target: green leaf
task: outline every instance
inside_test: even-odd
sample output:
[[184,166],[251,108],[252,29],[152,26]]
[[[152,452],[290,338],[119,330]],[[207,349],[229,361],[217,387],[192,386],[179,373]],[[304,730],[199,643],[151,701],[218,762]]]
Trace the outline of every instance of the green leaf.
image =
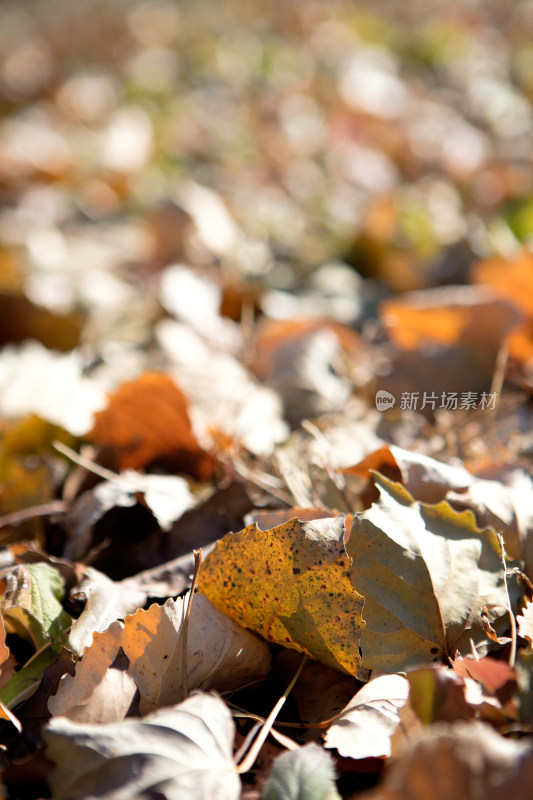
[[6,685],[0,691],[0,701],[10,709],[14,708],[19,704],[28,699],[37,689],[41,681],[44,670],[58,658],[58,654],[51,646],[46,646],[37,653],[17,672],[12,677]]
[[340,796],[336,790],[334,768],[331,756],[316,744],[312,743],[302,748],[285,753],[275,760],[263,791],[262,800],[340,800]]
[[498,604],[487,613],[492,620],[507,614],[504,607],[507,603],[499,542],[493,529],[478,529],[472,511],[455,512],[446,501],[433,505],[416,502],[401,484],[390,481],[377,473],[373,476],[381,495],[368,511],[356,515],[347,549],[353,560],[352,582],[358,592],[365,596],[364,616],[366,625],[361,638],[364,667],[392,672],[403,671],[407,666],[452,658],[456,651],[468,652],[471,640],[477,646],[487,645],[489,641],[482,625],[481,612],[485,604]]
[[34,646],[37,651],[49,643],[58,652],[65,638],[65,632],[72,622],[71,618],[63,609],[61,601],[64,591],[64,581],[57,568],[43,562],[18,567],[11,571],[6,581],[8,588],[0,601],[7,631],[18,635]]

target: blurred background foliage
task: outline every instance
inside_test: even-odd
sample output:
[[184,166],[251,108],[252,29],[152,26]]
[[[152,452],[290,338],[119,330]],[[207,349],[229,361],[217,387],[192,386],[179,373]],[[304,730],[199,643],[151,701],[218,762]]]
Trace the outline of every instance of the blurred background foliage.
[[[31,301],[58,312],[89,305],[107,290],[80,286],[95,260],[112,259],[114,273],[142,282],[161,266],[175,260],[222,266],[227,282],[284,290],[298,289],[321,264],[340,261],[377,282],[377,294],[466,281],[471,262],[491,255],[511,256],[531,240],[533,228],[533,139],[531,135],[533,84],[533,2],[518,0],[505,3],[465,0],[399,3],[305,0],[197,1],[193,3],[160,0],[86,0],[74,4],[61,0],[2,1],[0,34],[0,238],[0,285],[9,290],[20,287]],[[182,186],[192,180],[215,191],[229,213],[229,220],[207,208],[205,225],[212,231],[199,239],[189,228],[189,217],[202,214]],[[84,265],[73,281],[72,259]],[[235,247],[235,230],[244,233]]]

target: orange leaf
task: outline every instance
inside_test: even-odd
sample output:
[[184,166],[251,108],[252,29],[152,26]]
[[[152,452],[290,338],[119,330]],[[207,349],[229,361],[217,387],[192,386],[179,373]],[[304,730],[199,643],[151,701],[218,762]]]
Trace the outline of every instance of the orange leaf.
[[437,344],[443,347],[461,346],[470,349],[496,349],[507,333],[520,322],[520,315],[514,303],[512,305],[481,287],[443,287],[436,289],[409,293],[399,298],[381,303],[380,314],[394,343],[399,347],[407,350],[421,348],[429,344]]
[[111,448],[116,451],[120,469],[139,469],[156,460],[164,458],[178,472],[190,474],[201,480],[209,479],[213,475],[214,459],[201,448],[193,434],[184,395],[167,375],[147,372],[135,380],[125,383],[111,396],[108,407],[103,411],[96,414],[96,422],[87,437],[93,442],[103,447]]
[[478,262],[473,269],[473,281],[478,284],[488,285],[495,290],[499,297],[509,301],[526,314],[529,319],[533,319],[533,254],[523,251],[515,260],[506,260],[502,258],[496,258]]

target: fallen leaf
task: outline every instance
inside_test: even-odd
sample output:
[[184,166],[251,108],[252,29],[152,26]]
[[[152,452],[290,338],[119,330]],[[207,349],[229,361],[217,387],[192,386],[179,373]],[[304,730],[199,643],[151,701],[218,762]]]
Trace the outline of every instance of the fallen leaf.
[[529,800],[533,775],[533,749],[527,740],[520,741],[504,738],[487,725],[479,722],[458,722],[451,725],[442,724],[434,727],[398,759],[386,773],[383,785],[368,795],[368,800],[448,800],[501,800],[503,792],[516,800]]
[[87,438],[102,447],[108,447],[116,452],[119,469],[139,469],[158,459],[164,458],[173,464],[175,471],[190,474],[201,480],[209,479],[213,475],[214,459],[201,448],[193,434],[189,417],[186,399],[172,379],[164,374],[147,372],[135,380],[124,383],[110,398],[107,408],[96,415],[95,423]]
[[353,585],[365,598],[364,616],[366,625],[361,638],[364,667],[394,672],[422,663],[453,658],[457,649],[468,652],[471,639],[477,647],[488,642],[481,621],[481,611],[488,602],[498,604],[498,609],[492,609],[493,619],[503,615],[507,603],[499,544],[495,533],[491,529],[479,530],[471,512],[456,512],[444,501],[436,505],[428,505],[415,501],[403,486],[375,473],[374,479],[380,492],[380,498],[370,509],[355,516],[347,550],[353,561]]
[[452,393],[472,392],[478,394],[489,391],[501,346],[507,335],[523,321],[523,315],[518,308],[505,300],[500,300],[492,290],[477,286],[454,286],[413,292],[383,303],[379,311],[391,341],[388,353],[390,364],[386,375],[380,379],[378,388],[390,391],[398,400],[404,395],[418,394],[418,409],[429,415]]
[[79,342],[80,332],[83,320],[81,315],[78,311],[63,315],[59,315],[35,304],[23,295],[2,292],[0,294],[0,347],[10,344],[17,344],[28,340],[39,341],[50,350],[68,351],[76,347]]
[[40,684],[44,671],[57,660],[58,654],[51,645],[43,648],[39,651],[25,664],[12,675],[6,685],[1,688],[0,695],[0,701],[9,708],[12,709],[32,696],[37,690]]
[[410,668],[407,672],[410,706],[424,725],[428,726],[438,722],[453,722],[463,719],[472,719],[475,714],[466,697],[467,688],[461,675],[439,663],[415,668]]
[[[269,650],[260,639],[236,625],[212,605],[206,597],[199,595],[193,599],[187,641],[187,681],[189,688],[227,690],[239,687],[245,683],[264,677],[270,666]],[[175,600],[170,599],[162,606],[155,604],[146,611],[141,609],[125,619],[122,646],[131,663],[130,671],[140,690],[140,711],[144,714],[157,707],[173,703],[182,698],[182,656],[183,640],[182,628],[187,598]]]
[[238,533],[225,535],[205,560],[199,579],[199,589],[219,608],[240,624],[257,632],[266,639],[307,654],[332,667],[355,675],[359,665],[359,640],[364,624],[361,616],[363,600],[350,583],[350,562],[344,546],[344,517],[303,522],[296,519],[267,531],[261,531],[254,523]]
[[444,499],[449,490],[461,491],[472,484],[473,476],[460,464],[451,465],[428,456],[422,453],[412,452],[394,445],[388,445],[371,453],[356,465],[342,470],[346,474],[353,474],[363,478],[371,478],[371,471],[376,471],[394,480],[400,480],[413,497],[426,503],[437,503]]
[[[10,656],[10,650],[6,643],[6,629],[3,616],[0,613],[0,667],[7,661]],[[0,672],[2,672],[1,668]]]
[[333,762],[330,755],[313,742],[301,748],[282,754],[274,761],[271,771],[263,789],[262,800],[341,800],[335,785],[335,774]]
[[[178,702],[183,697],[183,639],[182,628],[187,598],[179,598],[175,601],[169,598],[164,605],[153,604],[147,611],[141,609],[125,618],[124,623],[114,622],[104,633],[95,633],[91,644],[86,648],[73,676],[65,676],[56,694],[49,702],[50,712],[93,722],[92,713],[101,714],[100,686],[122,650],[130,664],[123,670],[129,678],[126,711],[133,697],[131,687],[137,686],[140,694],[139,707],[141,714]],[[214,689],[221,691],[237,688],[248,682],[264,677],[270,666],[269,648],[259,638],[238,626],[214,607],[205,597],[197,594],[192,603],[187,641],[187,684],[190,689]],[[95,690],[100,694],[93,699]]]
[[92,489],[85,492],[74,500],[64,518],[64,523],[69,537],[63,552],[64,556],[73,560],[82,559],[90,549],[95,524],[111,509],[133,507],[138,503],[141,495],[145,504],[153,514],[162,530],[168,531],[177,520],[189,509],[195,506],[198,500],[193,496],[185,479],[179,476],[143,474],[132,470],[127,470],[111,480],[106,480],[99,483]]
[[70,591],[70,601],[85,603],[82,613],[74,622],[70,630],[68,638],[68,646],[75,653],[81,656],[85,648],[93,642],[93,633],[105,631],[115,620],[124,618],[127,614],[132,613],[146,602],[147,593],[133,586],[129,587],[119,582],[113,581],[101,572],[91,567],[85,567],[83,576],[78,585]]
[[[116,582],[119,591],[123,590],[132,595],[139,593],[152,598],[166,598],[179,595],[185,590],[190,587],[195,567],[195,553],[191,552],[177,558],[136,574],[121,581]],[[201,547],[204,557],[209,553],[214,544]],[[145,602],[136,604],[141,607]]]
[[278,321],[263,320],[255,343],[256,357],[252,365],[253,372],[265,383],[276,390],[283,400],[286,418],[294,425],[304,418],[341,410],[348,399],[351,387],[347,366],[348,360],[357,357],[360,346],[359,336],[347,326],[327,320],[303,319]]
[[486,260],[478,261],[472,268],[472,278],[475,283],[482,286],[488,286],[504,299],[509,301],[523,311],[529,319],[533,319],[533,255],[525,249],[512,259],[506,259],[498,257]]
[[156,332],[161,346],[173,365],[173,373],[194,405],[196,423],[216,441],[224,438],[241,445],[256,455],[270,454],[277,443],[286,440],[289,428],[282,415],[281,399],[273,390],[259,383],[243,365],[229,353],[221,352],[201,338],[198,333],[188,326],[165,318],[157,326]]
[[17,418],[29,414],[34,414],[51,423],[62,427],[75,437],[86,434],[93,423],[94,414],[105,406],[105,383],[83,375],[83,360],[81,354],[75,350],[68,353],[59,353],[48,350],[36,341],[27,341],[17,348],[7,346],[0,355],[0,413],[7,418]]
[[509,683],[514,683],[516,680],[516,675],[513,668],[507,662],[488,657],[479,659],[458,657],[453,660],[453,668],[456,674],[463,677],[468,677],[472,678],[481,684],[490,693],[495,694]]
[[399,299],[386,300],[380,307],[380,314],[393,341],[402,349],[419,349],[431,343],[447,347],[460,345],[464,348],[477,351],[484,347],[488,353],[497,351],[503,338],[522,320],[522,316],[514,306],[498,298],[491,290],[481,287],[453,286],[402,294]]
[[44,731],[47,757],[57,765],[49,780],[55,800],[85,800],[89,797],[111,798],[144,797],[159,797],[171,800],[216,797],[222,800],[238,800],[242,788],[232,760],[234,725],[228,708],[218,696],[197,694],[170,708],[159,710],[139,720],[128,719],[105,725],[84,725],[62,717],[52,719]]
[[518,624],[518,632],[520,636],[527,640],[530,649],[533,645],[533,602],[527,602],[521,614],[516,616],[516,620]]
[[59,648],[64,638],[66,629],[71,626],[71,618],[63,609],[61,602],[64,590],[64,581],[57,568],[44,562],[14,567],[1,577],[0,588],[3,592],[0,598],[0,606],[8,633],[15,633],[27,641],[37,650],[50,643],[54,650]]
[[533,513],[529,499],[533,489],[533,479],[526,469],[514,466],[507,468],[500,466],[498,475],[493,479],[483,476],[483,472],[473,478],[469,487],[463,491],[449,491],[446,498],[456,510],[471,508],[474,512],[479,525],[485,527],[490,526],[503,535],[506,551],[512,559],[524,560],[526,574],[533,574],[533,552],[530,552],[530,540],[529,531],[533,529]]
[[95,633],[92,645],[86,648],[82,659],[77,663],[74,675],[67,674],[63,676],[54,695],[48,700],[48,709],[53,716],[65,716],[72,720],[85,723],[101,724],[118,721],[125,718],[136,694],[137,688],[135,681],[127,672],[129,661],[117,668],[116,663],[120,657],[123,626],[118,622],[114,622],[105,633]]
[[[294,687],[290,694],[297,706],[300,719],[307,723],[320,723],[329,720],[342,711],[361,685],[359,680],[343,672],[331,668],[320,662],[310,659],[304,666]],[[276,672],[287,686],[301,664],[301,655],[295,651],[283,647],[276,656],[274,664]]]
[[325,738],[325,747],[336,749],[341,756],[356,759],[372,757],[388,757],[391,753],[391,738],[400,722],[400,711],[409,696],[409,684],[406,678],[400,675],[380,675],[374,677],[359,690],[328,729]]

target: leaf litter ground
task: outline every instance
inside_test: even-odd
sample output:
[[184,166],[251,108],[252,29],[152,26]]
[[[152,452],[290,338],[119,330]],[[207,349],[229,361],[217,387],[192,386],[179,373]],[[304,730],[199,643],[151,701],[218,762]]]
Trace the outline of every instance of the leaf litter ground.
[[231,0],[181,6],[168,0],[94,0],[84,5],[29,2],[0,10],[0,686],[2,795],[15,798],[162,797],[331,800],[337,797],[491,800],[506,792],[529,798],[532,772],[533,430],[533,282],[532,17],[527,3],[476,5],[460,0],[442,6],[312,2],[255,0],[236,12]]

